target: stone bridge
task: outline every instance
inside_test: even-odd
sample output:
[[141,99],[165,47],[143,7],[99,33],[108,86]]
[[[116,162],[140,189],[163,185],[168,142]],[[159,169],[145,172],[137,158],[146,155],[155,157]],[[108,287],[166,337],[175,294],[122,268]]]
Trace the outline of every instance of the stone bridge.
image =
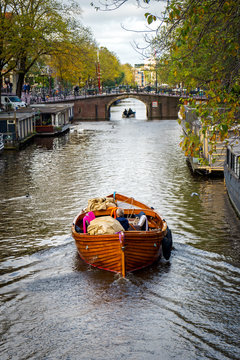
[[179,104],[179,97],[174,96],[170,96],[166,94],[162,94],[130,93],[121,93],[117,94],[108,94],[96,95],[80,98],[74,99],[74,119],[79,120],[110,120],[110,109],[115,101],[124,99],[129,98],[134,98],[139,100],[143,102],[146,106],[146,111],[147,119],[151,120],[156,119],[177,119],[178,108]]

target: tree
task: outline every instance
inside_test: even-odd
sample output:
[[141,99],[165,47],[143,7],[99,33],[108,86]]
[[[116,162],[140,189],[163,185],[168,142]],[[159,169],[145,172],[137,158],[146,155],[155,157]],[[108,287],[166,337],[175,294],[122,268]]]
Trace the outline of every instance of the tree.
[[122,82],[133,86],[134,84],[134,78],[133,69],[131,65],[127,63],[122,65],[121,64],[121,68],[124,74],[124,77]]
[[[160,56],[161,64],[167,71],[171,79],[175,79],[176,83],[183,82],[187,88],[201,87],[205,89],[208,101],[197,105],[195,101],[191,102],[202,122],[201,132],[205,137],[207,133],[211,134],[211,140],[212,152],[215,148],[218,133],[221,140],[227,139],[229,130],[238,123],[239,95],[240,86],[239,82],[240,56],[240,32],[239,1],[204,0],[200,2],[196,0],[187,0],[183,1],[173,0],[166,10],[168,15],[164,27],[160,29],[153,43],[159,54],[164,52],[164,56]],[[189,128],[188,136],[181,144],[186,153],[196,156],[201,145]]]
[[1,3],[0,35],[1,33],[0,52],[0,69],[1,75],[16,69],[18,74],[17,93],[20,97],[24,78],[34,64],[41,56],[55,52],[58,47],[58,43],[70,36],[76,24],[73,15],[80,11],[77,3],[72,2],[68,5],[65,5],[56,0],[6,0]]
[[[94,10],[109,11],[115,10],[119,8],[129,1],[130,0],[105,0],[104,5],[103,2],[100,0],[94,0],[96,1],[89,3],[96,9]],[[150,3],[150,0],[136,0],[136,2],[137,6],[141,6],[141,3],[144,7],[145,5]],[[164,2],[168,4],[171,2],[168,0],[151,0],[153,1]],[[155,17],[155,15],[151,15],[154,17]]]
[[105,47],[100,47],[99,55],[100,65],[101,75],[101,79],[102,85],[104,85],[108,86],[110,80],[112,83],[114,86],[116,82],[117,84],[117,80],[121,74],[121,68],[120,63],[116,56],[113,52],[111,52]]
[[[72,26],[71,18],[66,20],[66,14],[70,15],[69,11],[70,7],[63,6],[60,2],[53,0],[48,1],[44,0],[35,1],[33,0],[18,0],[14,2],[13,11],[17,16],[16,24],[17,23],[19,37],[18,42],[21,46],[21,50],[18,56],[18,71],[17,94],[21,95],[22,86],[24,81],[24,78],[34,64],[41,56],[52,53],[57,51],[59,42],[60,42],[70,36]],[[76,12],[79,7],[71,2],[71,5]]]
[[18,35],[15,25],[16,21],[15,20],[15,16],[12,10],[12,1],[5,0],[0,2],[0,104],[1,102],[1,91],[3,76],[4,74],[5,76],[9,73],[16,67],[17,63],[17,58],[12,55],[19,52]]
[[88,79],[96,76],[96,71],[95,64],[97,56],[97,47],[90,31],[82,26],[78,26],[78,31],[73,32],[72,36],[58,43],[58,47],[55,52],[51,55],[49,63],[50,66],[53,71],[53,75],[60,79],[60,83],[68,82],[72,84],[77,84],[80,86],[88,81]]

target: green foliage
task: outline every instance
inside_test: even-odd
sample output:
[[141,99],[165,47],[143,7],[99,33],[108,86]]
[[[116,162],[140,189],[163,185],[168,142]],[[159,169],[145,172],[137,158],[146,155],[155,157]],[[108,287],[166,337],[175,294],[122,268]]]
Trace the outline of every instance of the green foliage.
[[[158,77],[168,84],[181,84],[188,90],[199,88],[204,88],[208,101],[194,105],[202,123],[201,133],[204,137],[207,133],[213,133],[210,143],[213,150],[219,135],[221,141],[228,137],[230,129],[240,123],[239,116],[239,98],[240,80],[239,76],[240,62],[240,52],[239,1],[231,0],[226,1],[210,0],[185,0],[181,1],[173,0],[167,8],[165,23],[160,29],[153,42],[153,48],[163,55],[159,58]],[[187,138],[181,144],[182,148],[190,155],[199,147],[193,134],[188,133]]]
[[68,17],[74,10],[76,14],[78,10],[78,5],[71,4],[67,5],[63,5],[59,2],[54,0],[40,0],[36,1],[32,0],[18,0],[16,1],[1,1],[0,28],[0,32],[2,36],[2,43],[0,40],[0,71],[6,73],[17,69],[18,77],[17,93],[21,96],[21,90],[25,75],[29,72],[33,65],[43,56],[57,51],[58,43],[70,37],[75,21]]
[[126,84],[134,86],[133,85],[135,84],[134,79],[133,69],[131,65],[127,63],[122,65],[121,66],[121,70],[124,75],[120,83],[122,84]]
[[57,43],[54,51],[49,58],[48,64],[52,70],[53,76],[57,78],[62,86],[66,83],[77,84],[81,87],[85,85],[87,81],[96,77],[97,48],[91,34],[87,29],[78,26],[78,30],[60,42]]
[[121,76],[122,71],[121,70],[121,66],[119,61],[114,53],[109,51],[106,47],[101,47],[99,52],[99,56],[101,72],[101,79],[102,85],[104,85],[108,86],[109,80],[114,81],[116,85],[117,84]]
[[[25,77],[29,78],[29,74],[34,75],[35,79],[41,83],[44,75],[46,85],[51,77],[56,77],[63,86],[67,84],[79,85],[81,88],[85,85],[96,86],[97,82],[96,66],[97,64],[97,46],[89,29],[83,27],[80,22],[76,21],[76,15],[80,13],[79,3],[76,1],[67,2],[59,0],[3,0],[0,5],[0,76],[14,70],[18,73],[18,83],[17,92],[20,96],[23,83]],[[101,83],[107,83],[111,82],[113,85],[122,83],[127,78],[129,83],[131,82],[128,67],[122,68],[120,63],[116,56],[105,48],[100,48]]]
[[147,20],[148,24],[150,24],[154,21],[156,21],[156,16],[150,13],[145,13],[145,16]]

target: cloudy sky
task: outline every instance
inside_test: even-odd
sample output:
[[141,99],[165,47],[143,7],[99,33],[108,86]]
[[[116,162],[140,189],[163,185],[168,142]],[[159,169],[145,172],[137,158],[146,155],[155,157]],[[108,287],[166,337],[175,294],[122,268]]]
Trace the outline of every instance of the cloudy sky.
[[[155,13],[161,13],[165,6],[164,2],[155,1],[151,1],[150,6],[146,5],[145,8],[138,7],[136,0],[128,0],[127,3],[122,6],[118,9],[113,11],[97,11],[89,4],[92,2],[97,5],[99,4],[98,0],[81,0],[80,4],[82,11],[81,21],[83,25],[90,28],[99,46],[107,47],[108,49],[116,54],[122,64],[129,63],[132,65],[143,62],[144,58],[133,49],[134,41],[143,46],[146,44],[143,38],[143,33],[138,33],[124,30],[121,25],[122,25],[128,29],[136,30],[140,31],[147,30],[147,23],[144,15],[146,12]],[[155,22],[152,28],[156,27]]]

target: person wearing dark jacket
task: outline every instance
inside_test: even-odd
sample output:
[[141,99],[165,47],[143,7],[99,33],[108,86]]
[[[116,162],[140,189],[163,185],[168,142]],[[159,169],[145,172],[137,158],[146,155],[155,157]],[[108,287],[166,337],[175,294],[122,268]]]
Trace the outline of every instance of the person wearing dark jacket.
[[128,111],[128,116],[132,115],[133,114],[135,113],[133,111],[130,107]]
[[127,231],[129,227],[129,223],[128,221],[124,216],[124,210],[122,208],[118,208],[116,211],[116,220],[118,220],[126,232]]

